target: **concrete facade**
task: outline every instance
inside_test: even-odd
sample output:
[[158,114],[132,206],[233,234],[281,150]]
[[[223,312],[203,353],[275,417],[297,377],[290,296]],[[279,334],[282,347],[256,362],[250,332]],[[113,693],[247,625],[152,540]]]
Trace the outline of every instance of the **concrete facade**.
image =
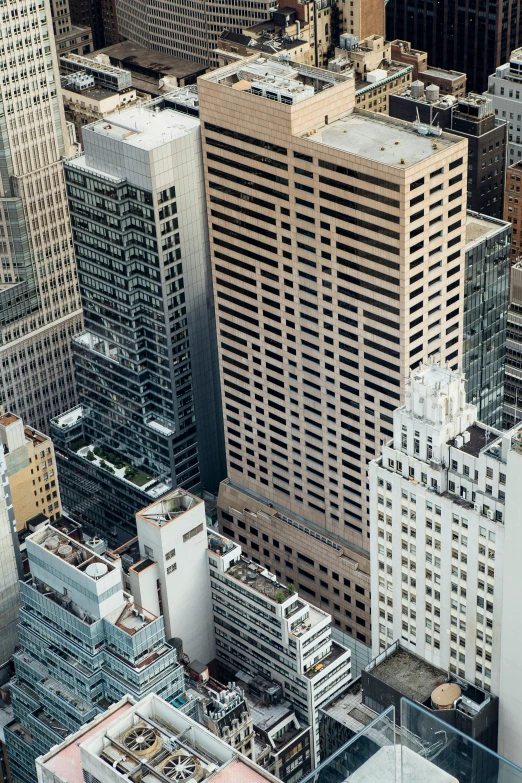
[[[369,537],[365,465],[391,435],[391,413],[402,397],[404,376],[425,357],[438,355],[456,367],[460,357],[463,272],[466,142],[447,134],[432,139],[420,136],[410,124],[354,109],[355,87],[352,77],[270,59],[251,59],[202,76],[199,86],[222,389],[226,427],[229,482],[220,487],[220,524],[228,528],[254,558],[306,590],[308,601],[333,608],[334,625],[369,645],[368,568]],[[263,98],[263,78],[271,68],[282,100]],[[304,576],[272,541],[304,555]],[[287,84],[302,85],[295,101],[284,95]],[[440,229],[433,233],[432,221],[440,222]],[[250,525],[258,532],[247,537]]]
[[[149,581],[151,599],[154,594],[157,602],[159,593],[168,638],[177,637],[182,638],[184,650],[191,660],[196,659],[207,665],[215,656],[215,644],[212,623],[212,609],[207,566],[207,538],[204,502],[182,490],[176,490],[135,515],[141,555],[156,561],[157,567],[158,592],[156,578]],[[153,607],[146,603],[146,607],[153,611]]]

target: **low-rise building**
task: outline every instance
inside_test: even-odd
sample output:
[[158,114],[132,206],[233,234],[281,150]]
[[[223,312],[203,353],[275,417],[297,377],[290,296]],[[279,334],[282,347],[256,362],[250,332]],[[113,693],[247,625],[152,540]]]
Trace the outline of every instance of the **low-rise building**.
[[3,447],[6,468],[17,531],[25,530],[28,520],[43,512],[51,522],[61,517],[62,512],[53,442],[47,435],[25,425],[20,417],[10,412],[0,414],[0,448]]
[[397,39],[391,42],[391,55],[394,60],[413,66],[413,81],[420,80],[426,87],[432,85],[437,86],[441,94],[462,97],[466,94],[466,74],[461,72],[428,66],[428,53],[413,48],[409,42]]
[[158,696],[151,695],[137,702],[127,696],[102,715],[95,719],[47,753],[39,757],[37,763],[38,783],[79,783],[83,781],[97,781],[105,783],[124,783],[129,780],[145,780],[151,783],[180,782],[245,783],[277,783],[277,779],[202,726]]
[[282,688],[284,698],[291,702],[298,718],[304,726],[311,725],[312,766],[319,761],[319,751],[317,711],[320,706],[350,681],[350,651],[332,640],[330,616],[299,597],[292,587],[288,588],[266,569],[243,556],[239,545],[216,533],[209,533],[208,556],[216,638],[216,657],[232,671],[244,671],[251,676],[261,675]]

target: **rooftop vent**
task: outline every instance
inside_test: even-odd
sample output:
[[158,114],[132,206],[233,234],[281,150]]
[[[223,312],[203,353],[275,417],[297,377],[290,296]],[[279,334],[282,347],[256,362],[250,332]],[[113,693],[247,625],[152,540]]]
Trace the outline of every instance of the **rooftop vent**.
[[131,752],[139,756],[149,755],[157,749],[158,743],[158,736],[154,729],[146,726],[138,726],[128,731],[122,738],[122,744]]

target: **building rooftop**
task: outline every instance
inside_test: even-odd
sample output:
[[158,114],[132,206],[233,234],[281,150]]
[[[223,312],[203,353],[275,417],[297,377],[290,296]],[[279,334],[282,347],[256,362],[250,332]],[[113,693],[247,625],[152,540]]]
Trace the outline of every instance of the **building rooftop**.
[[107,55],[112,63],[117,62],[124,68],[132,72],[137,72],[150,76],[173,76],[179,79],[196,76],[205,72],[207,68],[199,63],[162,53],[139,45],[127,40],[99,50],[90,54],[88,59],[94,59],[101,54]]
[[52,419],[52,423],[62,429],[68,429],[71,427],[76,425],[82,418],[83,413],[82,406],[80,405],[70,409],[64,413]]
[[[396,641],[386,650],[374,659],[365,667],[361,679],[364,684],[363,701],[367,694],[372,699],[379,699],[379,689],[373,688],[371,678],[377,679],[395,691],[400,696],[423,705],[429,709],[446,709],[453,708],[471,716],[475,715],[495,697],[469,682],[434,666],[424,659],[403,647],[400,641]],[[382,710],[389,704],[388,697],[383,693],[381,705]]]
[[275,778],[244,757],[240,757],[231,747],[159,697],[151,695],[134,704],[128,695],[101,719],[88,724],[64,743],[38,759],[37,766],[44,766],[66,783],[81,783],[82,779],[96,773],[104,779],[103,766],[107,765],[112,780],[140,780],[144,783],[161,783],[165,781],[191,781],[219,783],[256,783],[268,780],[277,783]]
[[[355,86],[356,96],[360,95],[377,87],[383,82],[393,78],[397,78],[413,71],[413,65],[393,61],[389,62],[384,60],[377,68],[365,75],[375,74],[375,80],[363,79],[361,74],[356,73],[355,76],[356,81]],[[382,74],[377,73],[382,70]]]
[[67,783],[84,783],[80,749],[80,744],[98,732],[109,726],[113,721],[125,714],[134,704],[128,696],[126,701],[110,708],[99,717],[78,732],[69,736],[62,745],[56,746],[45,756],[41,758],[46,767]]
[[270,575],[267,569],[250,561],[246,558],[242,556],[239,562],[232,565],[227,572],[228,575],[247,585],[269,599],[278,603],[282,603],[293,595],[291,591],[277,581],[275,575]]
[[481,450],[490,445],[502,434],[498,431],[481,423],[474,423],[464,431],[469,435],[469,439],[460,446],[456,445],[456,438],[449,441],[448,444],[462,452],[477,458]]
[[327,125],[324,125],[315,132],[304,133],[313,142],[344,151],[379,163],[387,166],[405,169],[431,157],[441,150],[461,141],[459,137],[443,133],[435,139],[425,135],[421,135],[413,124],[384,115],[357,110]]
[[[198,129],[200,125],[199,120],[187,114],[182,114],[170,108],[166,108],[157,112],[144,105],[130,107],[121,111],[116,115],[111,115],[109,119],[99,120],[89,126],[89,131],[120,142],[125,145],[133,146],[145,150],[150,151],[189,134]],[[77,338],[78,341],[92,337],[87,332]]]
[[278,57],[268,55],[263,57],[253,56],[206,74],[205,79],[224,85],[236,90],[248,92],[266,98],[288,104],[296,103],[311,97],[318,92],[353,79],[352,73],[345,75],[291,61],[282,55]]
[[21,418],[12,413],[8,412],[0,416],[0,425],[5,427],[10,425],[19,420]]
[[105,616],[104,619],[124,631],[130,635],[134,635],[136,632],[141,630],[155,620],[156,616],[134,603],[127,602],[123,607],[120,607],[110,614]]
[[455,106],[459,100],[456,96],[452,95],[439,94],[439,96],[433,95],[429,101],[426,95],[425,90],[426,86],[418,80],[404,87],[403,89],[392,95],[394,99],[398,97],[403,99],[430,106],[433,111],[433,121],[436,126],[438,124],[436,116],[437,111],[448,109]]
[[208,549],[217,555],[222,556],[227,553],[238,547],[234,542],[220,535],[220,534],[213,530],[207,529],[208,537]]
[[276,54],[280,51],[289,50],[307,45],[308,41],[292,36],[285,35],[282,28],[274,24],[273,20],[268,20],[248,28],[242,33],[237,33],[231,30],[224,30],[221,34],[218,41],[218,47],[220,41],[240,44],[253,52],[258,51],[262,51],[268,54]]
[[[171,488],[170,477],[159,477],[144,466],[137,467],[130,464],[129,460],[105,445],[94,446],[81,437],[70,443],[70,449],[80,457],[95,466],[100,467],[121,480],[138,487],[152,499],[160,497],[168,492]],[[72,423],[67,426],[73,426],[75,416],[71,416]],[[59,424],[60,427],[65,428],[64,424]]]
[[398,645],[395,650],[381,660],[377,657],[366,669],[374,677],[384,682],[410,700],[422,703],[428,698],[436,687],[447,680],[447,676],[444,671],[433,666],[423,659],[412,654]]
[[504,230],[510,225],[507,222],[484,215],[468,212],[466,218],[466,250],[468,250],[475,244],[487,237],[491,237],[500,231]]
[[175,520],[187,511],[189,511],[197,505],[203,503],[201,499],[182,489],[176,489],[160,500],[141,510],[138,515],[150,523],[159,527],[163,527]]
[[356,733],[360,731],[372,721],[376,718],[377,713],[369,707],[363,703],[363,694],[360,676],[350,683],[346,689],[339,693],[329,702],[321,707],[321,710],[329,715]]
[[431,66],[424,70],[419,73],[419,77],[424,76],[430,78],[441,78],[446,79],[452,81],[456,81],[467,75],[465,73],[452,70],[449,70]]
[[59,560],[64,561],[86,575],[95,582],[102,579],[116,567],[108,560],[51,525],[48,525],[27,537],[26,541],[36,545],[46,550]]
[[89,87],[84,89],[76,88],[72,83],[66,83],[64,79],[61,79],[62,85],[61,87],[62,91],[72,93],[78,96],[78,100],[81,100],[81,97],[100,102],[106,99],[114,98],[115,92],[103,87]]

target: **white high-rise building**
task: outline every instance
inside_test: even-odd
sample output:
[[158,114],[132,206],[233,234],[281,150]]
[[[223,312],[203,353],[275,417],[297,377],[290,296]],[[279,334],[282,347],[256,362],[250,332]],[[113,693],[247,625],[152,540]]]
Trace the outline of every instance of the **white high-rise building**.
[[520,603],[522,534],[522,424],[502,433],[476,420],[476,406],[465,403],[465,381],[463,375],[432,364],[415,370],[406,383],[406,404],[394,412],[394,438],[382,449],[382,456],[370,464],[370,487],[373,650],[375,655],[397,640],[436,666],[447,669],[499,696],[499,753],[518,765],[522,764],[522,688]]
[[406,385],[405,404],[394,412],[394,437],[382,450],[382,456],[370,464],[370,512],[371,518],[372,650],[376,655],[396,639],[435,665],[450,670],[488,690],[499,693],[502,615],[504,539],[505,526],[514,520],[506,519],[505,506],[507,478],[506,463],[511,437],[476,421],[476,406],[466,403],[464,375],[430,363],[411,373]]
[[506,519],[504,545],[504,553],[501,573],[504,586],[503,592],[502,611],[495,619],[501,623],[500,687],[499,692],[499,753],[518,765],[522,765],[522,748],[520,740],[522,733],[522,665],[520,661],[522,645],[522,625],[520,621],[520,602],[522,576],[521,565],[522,539],[522,427],[519,423],[506,438],[507,469],[506,474],[507,489],[506,494]]
[[81,312],[62,161],[63,156],[73,151],[59,91],[58,69],[53,37],[51,13],[48,0],[14,1],[0,0],[3,17],[0,53],[0,112],[2,120],[2,139],[0,148],[0,402],[33,426],[45,431],[49,419],[75,402],[75,386],[71,379],[71,338],[81,328]]
[[129,570],[130,584],[136,592],[137,601],[148,610],[164,617],[167,638],[182,637],[183,649],[190,659],[197,659],[207,665],[215,656],[214,632],[207,559],[207,533],[204,501],[181,489],[177,489],[137,513],[136,522],[140,551],[144,560]]
[[522,47],[513,51],[510,56],[510,61],[497,67],[495,73],[490,75],[488,79],[488,92],[491,97],[494,112],[497,117],[506,121],[508,125],[508,140],[506,148],[507,165],[511,165],[522,159]]

